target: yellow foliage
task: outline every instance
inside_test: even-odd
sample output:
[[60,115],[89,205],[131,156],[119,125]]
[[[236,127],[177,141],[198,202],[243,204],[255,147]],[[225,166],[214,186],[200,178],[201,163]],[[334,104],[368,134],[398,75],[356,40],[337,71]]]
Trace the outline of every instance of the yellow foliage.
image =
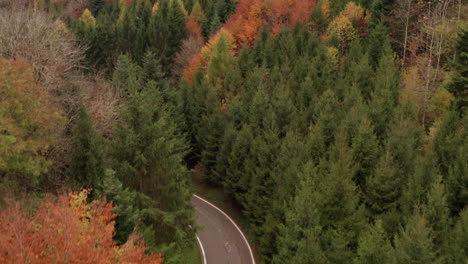
[[78,214],[82,217],[82,222],[85,223],[92,217],[91,210],[91,204],[87,203],[87,200],[90,190],[84,188],[81,192],[77,193],[69,193],[71,207],[75,209]]
[[337,48],[335,47],[328,47],[327,50],[327,56],[331,62],[335,67],[338,66],[338,53],[339,53]]
[[94,27],[96,23],[96,19],[95,18],[92,14],[89,9],[85,9],[83,13],[80,18],[80,21],[83,22],[84,25],[88,27]]
[[357,5],[353,2],[348,2],[348,3],[345,8],[340,14],[346,17],[351,21],[355,20],[359,20],[363,18],[365,16],[365,12],[363,8],[362,7]]
[[155,2],[152,8],[152,15],[155,15],[157,12],[159,8],[159,2]]
[[177,3],[180,9],[186,18],[188,15],[188,13],[186,9],[182,0],[177,0]]
[[194,18],[198,23],[202,23],[201,22],[204,18],[204,13],[202,8],[198,0],[196,0],[193,6],[190,16]]
[[420,91],[424,85],[424,81],[420,78],[417,67],[408,67],[402,74],[402,79],[401,77],[402,85],[402,89],[400,95],[400,102],[405,103],[411,103],[415,106],[417,111],[419,112],[422,104],[421,100]]
[[330,36],[335,35],[338,39],[340,41],[340,45],[341,47],[345,47],[353,40],[357,37],[357,32],[349,18],[343,15],[339,15],[331,22],[328,28],[328,33]]
[[434,119],[438,119],[445,115],[445,114],[448,110],[451,103],[454,98],[452,94],[444,88],[441,88],[433,95],[431,105],[431,113]]
[[327,19],[329,18],[330,14],[330,1],[328,0],[322,0],[321,3],[321,7],[323,16]]
[[64,32],[68,33],[69,31],[65,23],[59,18],[55,21],[55,23],[58,27],[58,28]]
[[221,38],[225,42],[228,48],[228,51],[232,54],[235,47],[234,38],[229,32],[223,29],[221,29],[216,35],[209,40],[208,44],[203,47],[201,51],[201,59],[202,57],[201,64],[202,68],[206,69],[207,65],[210,60],[212,55],[215,51],[217,45]]

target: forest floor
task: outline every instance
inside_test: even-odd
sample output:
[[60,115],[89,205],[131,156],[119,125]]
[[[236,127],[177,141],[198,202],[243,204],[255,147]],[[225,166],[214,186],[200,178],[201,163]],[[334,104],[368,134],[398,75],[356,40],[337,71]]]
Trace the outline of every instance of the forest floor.
[[[239,226],[248,238],[250,237],[251,231],[248,224],[247,220],[243,215],[239,206],[236,202],[223,191],[222,187],[215,187],[209,184],[205,181],[199,177],[193,176],[192,179],[193,192],[198,195],[208,200],[229,215]],[[250,239],[248,239],[253,251],[255,259],[258,261],[259,259],[258,255],[256,251],[256,247]]]

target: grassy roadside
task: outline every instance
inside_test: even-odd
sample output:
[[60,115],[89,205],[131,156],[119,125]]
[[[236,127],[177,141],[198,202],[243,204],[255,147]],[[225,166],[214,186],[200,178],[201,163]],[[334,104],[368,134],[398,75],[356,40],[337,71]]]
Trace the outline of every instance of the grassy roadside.
[[181,253],[180,251],[181,257],[182,255],[181,260],[182,258],[185,262],[183,263],[190,264],[202,264],[202,258],[197,242],[195,242],[193,247],[184,249]]
[[248,223],[235,201],[223,192],[222,188],[217,188],[210,185],[203,181],[204,180],[196,175],[193,175],[192,180],[193,189],[194,193],[206,199],[221,209],[231,217],[239,226],[247,237],[252,248],[254,255],[255,259],[259,262],[259,258],[254,244],[249,238],[251,233],[249,227]]

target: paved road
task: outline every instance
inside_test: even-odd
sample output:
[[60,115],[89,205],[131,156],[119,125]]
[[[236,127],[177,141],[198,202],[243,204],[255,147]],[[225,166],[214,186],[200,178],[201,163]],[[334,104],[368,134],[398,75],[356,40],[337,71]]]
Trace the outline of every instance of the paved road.
[[201,247],[202,254],[204,258],[204,264],[255,264],[251,248],[241,230],[228,215],[206,200],[201,197],[193,195],[191,202],[196,212],[196,219],[200,229],[198,232],[198,241]]

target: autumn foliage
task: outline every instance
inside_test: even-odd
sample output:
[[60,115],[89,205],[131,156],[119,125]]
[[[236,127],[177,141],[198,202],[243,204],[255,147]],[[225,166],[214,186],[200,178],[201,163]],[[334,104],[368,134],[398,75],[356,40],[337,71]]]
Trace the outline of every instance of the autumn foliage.
[[[231,36],[233,45],[232,49],[235,53],[244,45],[252,46],[256,40],[261,27],[265,25],[272,30],[274,36],[280,30],[282,26],[292,26],[297,23],[305,23],[309,19],[312,9],[316,6],[317,0],[240,0],[236,10],[220,31],[223,31]],[[184,72],[185,78],[190,81],[198,68],[206,68],[204,64],[207,62],[204,55],[196,55]],[[219,40],[219,32],[212,36],[207,46],[211,46]]]
[[23,184],[30,184],[34,185],[37,181],[37,176],[48,170],[48,163],[40,154],[46,152],[54,141],[54,136],[60,125],[62,125],[62,117],[60,113],[50,101],[48,93],[36,84],[31,66],[23,60],[19,59],[14,61],[0,58],[0,162],[0,172],[5,173],[21,173],[32,176],[24,180]]
[[0,263],[30,263],[34,264],[49,263],[76,263],[91,264],[122,263],[131,264],[145,263],[158,264],[162,263],[162,257],[158,254],[145,255],[147,248],[137,234],[132,235],[124,245],[118,246],[113,240],[115,222],[113,221],[116,216],[113,212],[115,206],[105,201],[94,201],[90,203],[86,202],[88,192],[86,190],[79,193],[71,193],[67,196],[59,196],[56,200],[46,199],[35,208],[35,213],[31,214],[20,208],[19,204],[7,203],[7,207],[0,214]]

